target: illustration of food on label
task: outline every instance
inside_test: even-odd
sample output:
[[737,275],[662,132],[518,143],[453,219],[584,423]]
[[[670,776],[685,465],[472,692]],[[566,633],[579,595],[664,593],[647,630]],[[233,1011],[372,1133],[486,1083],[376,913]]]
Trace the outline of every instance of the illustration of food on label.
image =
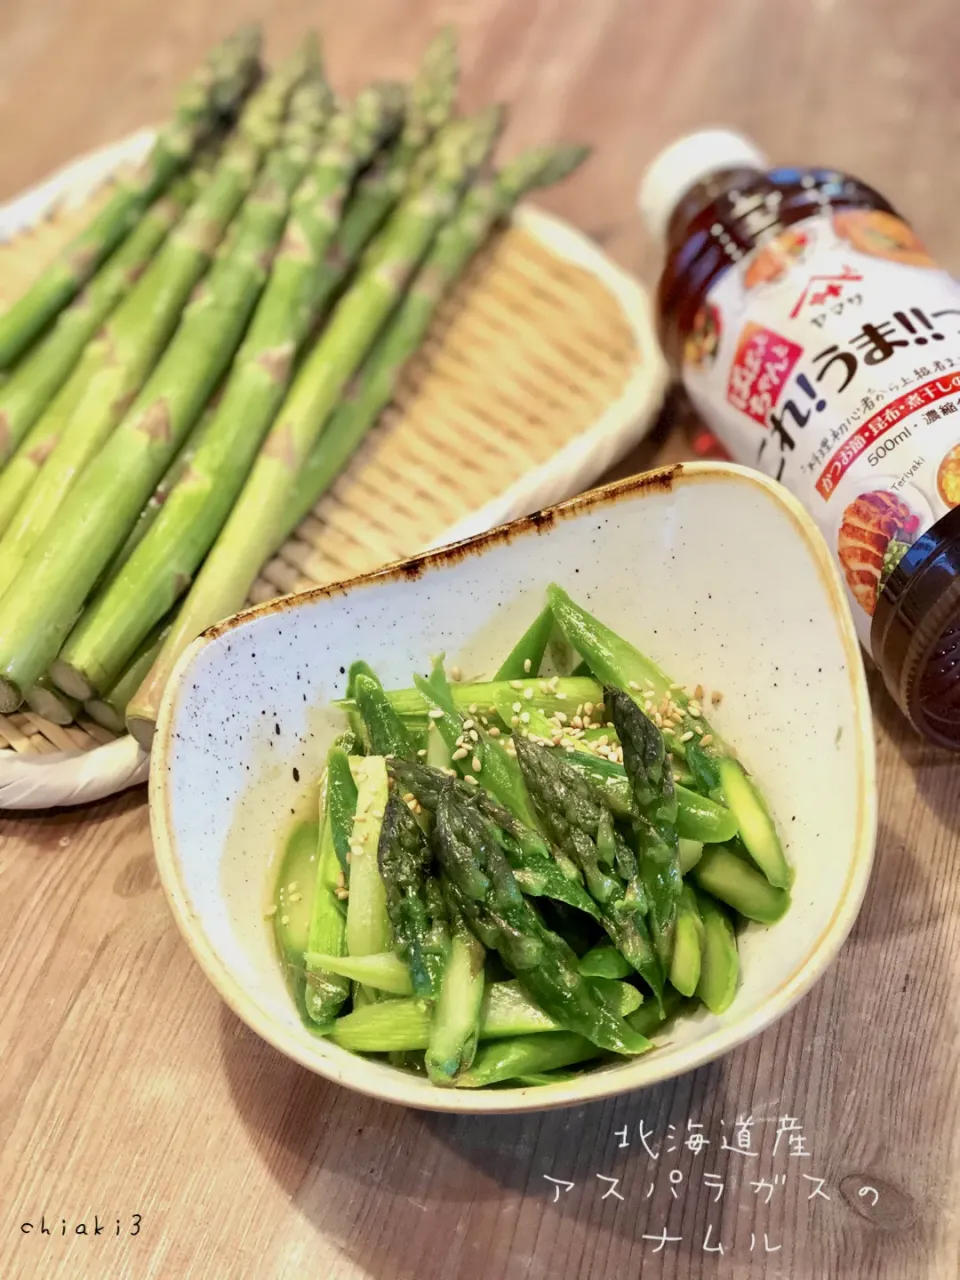
[[837,542],[837,552],[846,580],[857,603],[870,615],[874,613],[879,592],[896,565],[915,540],[921,522],[920,517],[891,491],[877,490],[860,495],[845,508]]

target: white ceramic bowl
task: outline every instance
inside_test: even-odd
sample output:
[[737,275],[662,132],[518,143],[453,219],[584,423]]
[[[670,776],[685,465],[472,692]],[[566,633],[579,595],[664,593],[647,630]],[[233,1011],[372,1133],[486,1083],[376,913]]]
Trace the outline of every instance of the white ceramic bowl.
[[[870,872],[876,823],[873,740],[869,704],[855,631],[833,561],[813,524],[787,492],[758,474],[721,464],[689,464],[622,482],[442,551],[427,554],[371,576],[250,610],[211,630],[185,653],[163,707],[151,765],[152,825],[160,874],[180,928],[208,977],[237,1016],[286,1055],[341,1084],[397,1103],[440,1110],[504,1112],[572,1104],[648,1085],[690,1070],[743,1043],[786,1012],[815,982],[837,953],[857,916]],[[343,724],[330,703],[344,691],[344,669],[358,656],[369,661],[388,685],[407,685],[429,656],[442,650],[470,676],[489,672],[539,611],[549,582],[558,580],[581,602],[653,656],[677,679],[724,692],[714,720],[758,777],[769,799],[797,875],[792,908],[775,928],[748,927],[741,940],[742,984],[729,1012],[678,1021],[656,1050],[636,1060],[588,1072],[573,1082],[519,1090],[449,1091],[316,1039],[302,1027],[285,988],[263,912],[270,890],[272,860],[307,788],[318,779],[327,746]]]

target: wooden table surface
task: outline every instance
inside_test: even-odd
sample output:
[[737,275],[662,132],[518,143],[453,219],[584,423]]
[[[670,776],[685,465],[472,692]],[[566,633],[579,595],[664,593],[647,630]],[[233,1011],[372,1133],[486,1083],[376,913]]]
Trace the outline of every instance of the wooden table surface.
[[[222,1006],[181,943],[156,880],[143,789],[81,811],[0,819],[0,1045],[0,1188],[0,1276],[9,1277],[374,1278],[378,1280],[619,1280],[624,1277],[788,1277],[792,1280],[956,1278],[960,1272],[960,1022],[952,1004],[960,983],[960,777],[954,759],[915,740],[875,682],[881,824],[874,877],[860,918],[836,965],[790,1017],[721,1062],[662,1087],[577,1110],[515,1118],[460,1119],[405,1112],[336,1089],[277,1055]],[[960,270],[956,8],[947,0],[719,0],[349,0],[223,0],[217,5],[187,0],[7,0],[0,11],[0,198],[77,154],[162,115],[174,86],[212,40],[236,22],[267,13],[270,52],[285,52],[310,20],[321,27],[336,82],[348,92],[372,76],[408,74],[428,32],[441,20],[460,26],[466,103],[500,97],[512,103],[504,150],[561,137],[587,138],[598,148],[588,167],[544,202],[599,239],[620,262],[651,280],[657,262],[632,207],[638,172],[659,146],[687,127],[723,122],[747,130],[778,159],[846,165],[894,197],[945,264]],[[737,1149],[737,1120],[754,1118],[743,1133],[759,1156]],[[620,470],[646,466],[662,434]]]

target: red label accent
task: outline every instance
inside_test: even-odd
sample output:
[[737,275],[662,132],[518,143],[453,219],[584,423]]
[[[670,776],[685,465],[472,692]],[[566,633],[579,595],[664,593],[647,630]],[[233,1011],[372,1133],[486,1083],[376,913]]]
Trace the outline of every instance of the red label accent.
[[780,394],[802,353],[802,347],[755,323],[749,321],[741,330],[727,385],[726,397],[730,404],[765,427],[768,415],[776,404]]
[[960,372],[931,380],[893,401],[861,425],[833,455],[824,468],[816,484],[816,488],[825,501],[829,499],[837,484],[858,456],[889,430],[924,407],[956,393],[960,388]]

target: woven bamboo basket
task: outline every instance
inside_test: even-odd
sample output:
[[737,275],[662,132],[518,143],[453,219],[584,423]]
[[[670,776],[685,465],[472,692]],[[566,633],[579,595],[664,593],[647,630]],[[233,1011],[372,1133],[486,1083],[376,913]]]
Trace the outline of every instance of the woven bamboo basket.
[[[650,427],[662,400],[667,375],[652,327],[650,302],[645,290],[570,226],[527,205],[483,251],[443,306],[423,348],[405,373],[398,394],[338,480],[275,558],[265,565],[249,597],[254,603],[367,572],[425,549],[458,540],[581,491],[635,444]],[[95,800],[146,779],[147,758],[128,735],[117,739],[87,718],[62,728],[26,710],[0,718],[0,808],[40,808]],[[145,130],[112,147],[82,158],[0,210],[0,308],[17,296],[103,198],[118,170],[142,157],[152,142],[152,131]]]

